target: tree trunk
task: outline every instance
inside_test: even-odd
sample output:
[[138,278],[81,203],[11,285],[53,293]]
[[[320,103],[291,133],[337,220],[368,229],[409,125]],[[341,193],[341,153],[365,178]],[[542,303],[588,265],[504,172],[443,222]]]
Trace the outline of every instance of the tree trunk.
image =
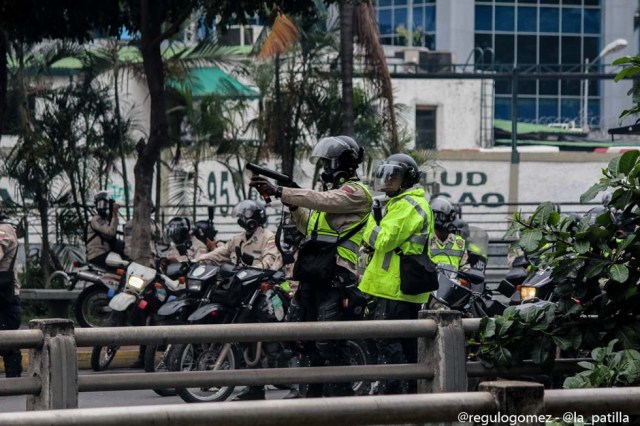
[[150,97],[150,131],[147,143],[139,142],[137,147],[138,157],[134,169],[135,183],[133,225],[133,240],[132,254],[133,260],[145,264],[149,263],[151,254],[149,250],[151,236],[149,223],[151,212],[151,195],[155,164],[160,156],[161,149],[169,143],[168,126],[164,94],[164,76],[160,44],[162,39],[161,35],[162,11],[154,4],[152,8],[150,0],[141,0],[141,48],[144,69]]
[[353,136],[354,132],[353,95],[353,29],[354,31],[353,19],[354,5],[349,1],[342,1],[339,6],[340,14],[340,54],[341,68],[342,90],[342,130],[344,135]]
[[6,32],[0,28],[0,139],[3,134],[6,122],[7,110],[7,97],[8,75],[7,59],[8,43]]
[[[124,137],[122,131],[122,123],[120,105],[118,81],[119,70],[117,64],[114,73],[114,97],[116,118],[118,129],[118,147],[121,165],[121,172],[123,181],[123,185],[125,205],[125,215],[127,222],[130,218],[130,201],[129,194],[128,175],[126,165],[124,147]],[[116,47],[116,65],[117,63],[117,45]]]
[[50,248],[48,238],[49,234],[48,219],[48,202],[46,198],[46,194],[39,193],[37,196],[37,207],[40,217],[42,232],[42,247],[40,259],[45,289],[49,287],[49,282],[50,270],[49,266],[50,262]]

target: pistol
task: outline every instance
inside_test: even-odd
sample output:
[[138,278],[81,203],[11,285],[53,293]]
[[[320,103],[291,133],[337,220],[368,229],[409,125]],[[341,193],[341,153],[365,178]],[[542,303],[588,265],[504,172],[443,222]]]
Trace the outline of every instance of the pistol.
[[[273,179],[277,182],[277,184],[284,187],[299,188],[299,186],[293,181],[291,177],[285,174],[272,170],[268,168],[262,167],[252,163],[246,163],[246,169],[251,171],[255,175],[261,175],[268,178]],[[261,194],[264,199],[266,203],[270,203],[270,198],[268,194]]]

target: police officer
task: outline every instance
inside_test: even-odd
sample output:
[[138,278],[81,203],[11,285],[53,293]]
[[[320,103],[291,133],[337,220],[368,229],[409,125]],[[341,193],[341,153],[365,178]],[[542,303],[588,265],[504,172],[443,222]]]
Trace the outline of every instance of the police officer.
[[456,212],[451,202],[444,198],[439,197],[434,199],[429,203],[433,212],[435,223],[435,235],[431,242],[431,258],[433,262],[439,265],[448,265],[456,271],[468,268],[468,257],[465,239],[451,231],[453,227],[453,222],[456,218]]
[[[294,222],[307,237],[337,240],[341,237],[353,234],[338,246],[335,276],[327,282],[300,282],[299,287],[293,298],[287,314],[287,321],[339,321],[343,315],[342,304],[344,288],[357,285],[356,267],[358,251],[362,238],[362,227],[370,212],[372,199],[368,189],[358,178],[356,171],[363,159],[364,150],[349,136],[337,136],[321,139],[315,147],[310,158],[312,164],[320,161],[323,168],[322,177],[324,191],[278,187],[261,176],[252,176],[250,186],[255,187],[260,193],[278,197],[290,208]],[[318,341],[313,345],[305,345],[313,366],[324,365],[326,361],[333,365],[345,364],[347,358],[343,342],[334,341]],[[327,386],[327,394],[334,395],[347,395],[353,392],[347,384]],[[307,397],[322,397],[323,384],[310,384]]]
[[194,261],[200,256],[209,252],[206,244],[199,238],[201,231],[196,222],[196,226],[192,227],[190,221],[184,217],[175,217],[170,220],[166,228],[166,233],[167,237],[172,244],[171,248],[164,255],[168,262],[184,262],[189,260]]
[[124,256],[124,243],[116,238],[119,220],[118,215],[119,205],[115,203],[113,199],[108,191],[101,191],[93,198],[97,213],[92,218],[88,226],[87,232],[86,253],[88,262],[99,266],[106,267],[105,261],[108,255],[112,251]]
[[[3,213],[2,206],[0,202],[0,330],[16,330],[20,327],[21,321],[21,315],[19,293],[19,289],[15,266],[18,250],[18,243],[16,233],[12,225],[4,222],[6,218]],[[1,350],[0,353],[4,361],[6,377],[20,377],[22,371],[21,354],[20,349],[13,349],[11,350]]]
[[267,220],[266,209],[261,202],[250,200],[244,200],[235,206],[232,213],[244,231],[234,236],[225,244],[221,245],[210,252],[197,257],[196,261],[210,262],[215,264],[228,263],[238,263],[236,247],[240,249],[242,261],[250,266],[265,269],[272,269],[275,264],[279,262],[280,254],[276,247],[274,232],[264,228]]
[[[363,245],[366,251],[373,253],[359,286],[360,290],[374,298],[372,319],[379,320],[417,319],[420,306],[428,300],[429,292],[412,295],[401,292],[399,252],[406,254],[419,254],[423,252],[433,234],[434,219],[431,209],[425,198],[425,190],[417,185],[421,175],[416,162],[407,154],[392,154],[376,170],[374,188],[384,192],[390,198],[385,207],[385,212],[379,224],[370,216],[363,237]],[[417,339],[377,339],[376,344],[379,364],[413,363],[417,362]],[[404,393],[408,391],[406,383],[396,380],[387,382],[386,389],[378,390],[384,393]],[[413,381],[410,391],[415,391],[415,381]]]

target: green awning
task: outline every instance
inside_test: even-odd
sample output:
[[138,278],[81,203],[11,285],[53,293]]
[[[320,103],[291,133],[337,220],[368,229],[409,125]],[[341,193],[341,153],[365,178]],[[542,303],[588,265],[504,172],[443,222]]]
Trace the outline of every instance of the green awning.
[[246,86],[233,77],[216,67],[205,67],[192,69],[186,77],[180,81],[171,81],[167,83],[172,87],[179,88],[190,89],[194,97],[200,97],[210,95],[217,95],[225,97],[235,97],[258,98],[260,93]]

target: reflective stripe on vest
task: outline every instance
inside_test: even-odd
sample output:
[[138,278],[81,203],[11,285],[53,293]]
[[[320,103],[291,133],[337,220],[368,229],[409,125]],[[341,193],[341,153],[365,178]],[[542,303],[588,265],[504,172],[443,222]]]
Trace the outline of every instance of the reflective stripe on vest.
[[[400,199],[403,199],[410,203],[414,208],[418,214],[422,217],[423,221],[423,225],[422,229],[419,234],[415,234],[408,238],[405,242],[409,242],[418,244],[424,246],[427,244],[428,238],[428,221],[427,214],[419,204],[410,196],[405,196]],[[392,257],[392,252],[387,252],[383,259],[382,268],[386,271],[389,269]],[[377,227],[379,232],[378,226],[374,229],[374,233]],[[377,231],[375,235],[377,238]]]
[[461,248],[455,248],[454,243],[456,241],[447,243],[444,247],[440,247],[438,242],[436,240],[435,243],[431,248],[431,258],[434,263],[444,265],[450,265],[454,266],[458,268],[464,254],[464,250]]
[[[330,227],[327,221],[325,212],[313,211],[307,226],[307,239],[311,236],[316,223],[318,223],[317,230],[317,240],[331,243],[335,243],[340,238],[340,234]],[[338,255],[354,265],[356,265],[358,256],[359,249],[362,239],[363,227],[348,239],[340,243],[338,247]],[[362,222],[367,220],[369,212],[360,221],[353,224],[341,233],[347,233]],[[347,182],[357,185],[363,189],[370,200],[371,196],[366,186],[360,182],[356,181]]]

